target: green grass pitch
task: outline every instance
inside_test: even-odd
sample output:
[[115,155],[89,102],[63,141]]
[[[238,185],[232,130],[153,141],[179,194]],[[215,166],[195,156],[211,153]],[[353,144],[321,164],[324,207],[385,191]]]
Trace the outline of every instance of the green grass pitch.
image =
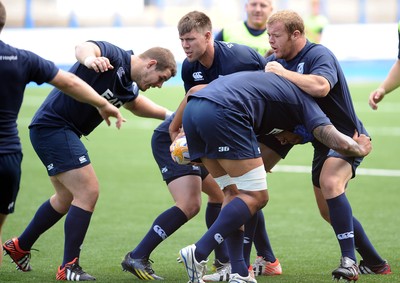
[[[123,110],[124,115],[127,121],[120,130],[101,124],[85,141],[100,183],[100,197],[86,237],[81,255],[81,264],[85,270],[96,277],[98,282],[139,282],[137,278],[129,273],[122,272],[120,263],[125,254],[134,248],[145,234],[156,216],[174,204],[162,179],[151,153],[150,142],[153,129],[160,123],[156,120],[138,118]],[[259,283],[294,282],[331,282],[331,271],[338,266],[340,256],[339,247],[331,228],[319,215],[312,191],[309,173],[294,169],[310,166],[312,150],[310,145],[299,145],[279,164],[280,168],[295,168],[290,172],[277,169],[268,176],[270,200],[264,211],[269,235],[276,256],[280,259],[283,269],[283,275],[271,278],[257,277]],[[396,91],[385,98],[376,112],[371,110],[367,103],[369,93],[377,84],[352,84],[351,87],[355,109],[372,136],[374,149],[360,167],[360,173],[348,186],[348,197],[352,205],[353,213],[361,222],[378,251],[392,266],[393,274],[386,276],[361,276],[358,282],[400,282],[400,180],[399,176],[400,138],[400,93]],[[9,216],[3,231],[3,241],[14,236],[18,236],[29,222],[39,205],[49,198],[53,191],[45,170],[32,148],[29,139],[27,127],[33,114],[49,91],[49,88],[28,88],[18,120],[24,155],[22,182],[15,213]],[[63,221],[60,221],[37,241],[34,247],[40,251],[32,251],[32,273],[17,272],[6,255],[0,270],[0,282],[54,282],[57,268],[62,261],[63,247]],[[198,240],[205,231],[204,212],[203,208],[199,214],[159,246],[152,254],[153,266],[157,274],[164,277],[166,283],[187,283],[187,277],[183,267],[175,262],[179,249]],[[149,90],[146,94],[155,101],[174,110],[183,96],[183,88],[169,86],[162,89]],[[375,169],[366,174],[361,174],[361,169]],[[253,251],[252,262],[256,255]]]

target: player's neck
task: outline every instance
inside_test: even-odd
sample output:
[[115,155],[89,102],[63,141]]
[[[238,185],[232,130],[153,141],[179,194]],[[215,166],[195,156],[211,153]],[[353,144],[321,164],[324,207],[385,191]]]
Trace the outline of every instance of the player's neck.
[[203,55],[199,60],[199,63],[208,69],[209,68],[212,66],[214,60],[214,56],[215,50],[213,44],[207,47],[206,51]]

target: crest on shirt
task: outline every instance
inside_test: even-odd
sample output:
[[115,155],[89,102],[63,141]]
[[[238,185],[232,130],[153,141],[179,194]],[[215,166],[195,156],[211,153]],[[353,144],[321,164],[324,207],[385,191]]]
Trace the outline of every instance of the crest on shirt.
[[297,65],[297,72],[303,74],[304,72],[304,62],[300,63]]
[[228,48],[232,48],[234,45],[232,43],[228,42],[224,42]]
[[194,72],[192,75],[194,79],[194,81],[200,81],[204,80],[204,78],[201,71],[197,72]]

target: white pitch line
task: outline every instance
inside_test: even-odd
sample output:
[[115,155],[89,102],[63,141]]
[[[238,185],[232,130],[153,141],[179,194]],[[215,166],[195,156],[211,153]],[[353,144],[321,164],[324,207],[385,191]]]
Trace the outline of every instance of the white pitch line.
[[[396,177],[400,177],[400,170],[380,169],[373,169],[359,168],[356,172],[357,175],[378,176]],[[311,175],[311,167],[309,166],[301,166],[281,165],[276,165],[272,170],[272,172],[280,172],[301,173],[310,173]]]

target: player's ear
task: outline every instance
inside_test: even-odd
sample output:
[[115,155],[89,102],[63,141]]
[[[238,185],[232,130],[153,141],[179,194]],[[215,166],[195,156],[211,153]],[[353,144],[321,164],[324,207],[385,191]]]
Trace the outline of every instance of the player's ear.
[[294,39],[298,39],[301,35],[300,31],[296,30],[292,33],[292,38]]
[[211,31],[207,31],[205,34],[206,39],[209,40],[213,38],[212,32]]
[[150,69],[151,67],[156,65],[157,64],[157,60],[153,59],[150,59],[147,64],[147,68]]

